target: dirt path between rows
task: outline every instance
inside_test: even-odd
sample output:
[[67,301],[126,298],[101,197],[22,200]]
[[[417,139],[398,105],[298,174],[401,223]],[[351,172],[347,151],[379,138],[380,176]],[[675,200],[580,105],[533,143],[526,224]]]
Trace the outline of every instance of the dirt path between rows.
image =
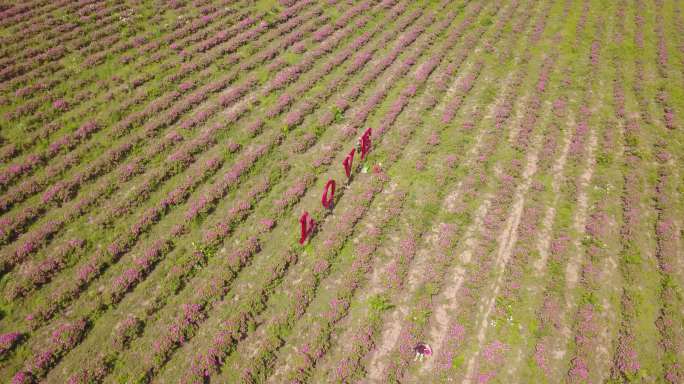
[[[369,382],[381,382],[387,363],[383,358],[389,354],[397,343],[402,327],[403,320],[408,316],[409,310],[406,303],[399,303],[386,322],[376,349],[370,356],[367,366]],[[437,242],[437,237],[438,230],[443,223],[439,221],[426,233],[423,245],[416,254],[413,261],[413,265],[409,270],[406,289],[411,293],[418,289],[420,278],[430,266],[429,259],[429,251]],[[470,167],[477,159],[476,155],[479,151],[487,130],[482,129],[475,138],[475,143],[468,153],[463,166]],[[451,193],[447,195],[442,203],[442,207],[448,211],[453,213],[457,201],[462,193],[463,185],[461,180]],[[455,95],[463,79],[470,71],[465,69],[460,72],[460,76],[454,80],[447,91],[447,95]],[[440,117],[446,103],[441,103],[435,110],[435,115]],[[496,103],[492,103],[490,114],[493,116]],[[408,293],[405,297],[411,297]],[[442,100],[449,100],[448,97]],[[510,82],[510,75],[508,81]]]
[[[583,173],[579,176],[580,183],[578,187],[579,192],[577,200],[577,212],[573,220],[573,225],[578,234],[584,233],[584,229],[586,224],[588,213],[588,188],[593,177],[595,165],[595,154],[597,147],[597,133],[592,128],[588,142],[586,157],[586,167]],[[572,253],[566,268],[566,286],[563,292],[570,292],[577,286],[579,277],[579,268],[583,259],[583,253],[579,251],[581,246],[581,237],[577,237],[574,242],[574,246],[577,251]],[[557,344],[557,348],[552,353],[552,357],[557,360],[561,360],[565,357],[567,345],[567,341],[572,337],[572,331],[570,326],[566,320],[563,324],[559,333],[563,341]],[[574,307],[574,297],[567,294],[565,306],[566,308],[565,315],[569,316],[567,309]]]
[[[555,220],[556,208],[560,200],[560,191],[561,183],[567,176],[562,172],[564,170],[571,141],[571,136],[569,132],[566,132],[562,149],[560,154],[552,168],[551,174],[554,175],[551,186],[554,197],[552,204],[548,207],[543,219],[537,247],[540,257],[534,264],[537,273],[540,275],[544,273],[549,255],[549,252],[554,220]],[[570,117],[568,127],[574,127],[576,124],[573,117]]]
[[[528,153],[526,160],[526,165],[522,175],[523,181],[518,187],[514,199],[512,211],[506,221],[506,226],[503,231],[499,240],[499,248],[497,252],[494,270],[498,271],[498,275],[492,291],[486,302],[486,309],[480,323],[477,328],[477,346],[481,345],[484,341],[488,327],[488,320],[494,307],[495,301],[500,291],[505,273],[505,268],[511,258],[513,249],[518,237],[518,229],[522,216],[524,205],[526,200],[525,197],[530,188],[532,177],[536,172],[538,168],[538,158],[541,147],[540,142],[542,137],[538,137],[535,150]],[[466,374],[464,382],[468,383],[472,381],[477,359],[479,352],[472,355],[468,361],[466,367]]]

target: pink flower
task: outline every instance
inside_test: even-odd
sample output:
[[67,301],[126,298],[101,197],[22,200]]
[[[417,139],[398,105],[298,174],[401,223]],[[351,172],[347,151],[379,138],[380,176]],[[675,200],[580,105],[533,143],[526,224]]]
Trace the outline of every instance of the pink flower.
[[553,110],[554,114],[559,117],[564,116],[566,105],[565,99],[559,98],[553,102]]
[[275,225],[275,221],[271,219],[263,219],[259,221],[261,226],[265,231],[270,231]]
[[482,372],[477,374],[477,383],[480,384],[486,384],[490,382],[496,375],[494,372]]
[[640,365],[637,353],[633,346],[633,337],[628,335],[621,337],[618,343],[617,354],[617,364],[618,368],[622,373],[629,374],[634,374],[640,369]]
[[594,67],[598,66],[599,54],[601,46],[599,41],[595,41],[592,43],[590,57],[592,65]]
[[457,341],[459,343],[463,341],[465,336],[465,327],[460,324],[456,324],[450,329],[449,333],[449,337],[453,340]]
[[52,333],[51,338],[52,343],[59,346],[62,349],[70,347],[76,344],[80,339],[86,327],[86,323],[84,320],[80,320],[73,323],[66,323],[62,324],[55,329]]
[[571,362],[572,367],[569,373],[569,377],[571,382],[583,382],[587,380],[589,376],[589,371],[588,367],[586,363],[582,358],[576,357]]
[[29,372],[19,371],[12,379],[11,384],[29,384],[35,381],[33,379]]
[[302,112],[298,109],[293,111],[292,111],[286,115],[285,119],[285,123],[288,127],[292,127],[300,123],[303,117],[303,116]]
[[437,56],[431,58],[420,66],[416,72],[415,77],[419,82],[424,82],[441,61],[441,57]]
[[501,341],[495,340],[484,348],[483,353],[484,358],[490,363],[497,364],[502,361],[503,357],[503,353],[505,352],[506,347]]
[[86,138],[88,136],[92,133],[99,129],[99,125],[94,121],[88,121],[77,129],[74,133],[74,136],[80,139]]
[[22,336],[22,334],[18,332],[11,332],[5,333],[0,335],[0,356],[4,355],[7,352],[12,349],[16,342],[20,340]]
[[303,53],[306,49],[306,45],[302,41],[298,42],[293,45],[292,46],[292,51],[296,53]]
[[62,111],[66,111],[68,108],[68,104],[65,100],[61,99],[58,99],[54,101],[52,105],[54,109]]
[[321,28],[313,33],[313,36],[314,40],[319,42],[321,41],[331,34],[332,34],[333,30],[332,26],[328,24],[327,24]]
[[79,282],[83,283],[87,281],[93,276],[94,276],[97,271],[97,270],[96,266],[90,263],[89,263],[77,270],[77,277],[79,281]]

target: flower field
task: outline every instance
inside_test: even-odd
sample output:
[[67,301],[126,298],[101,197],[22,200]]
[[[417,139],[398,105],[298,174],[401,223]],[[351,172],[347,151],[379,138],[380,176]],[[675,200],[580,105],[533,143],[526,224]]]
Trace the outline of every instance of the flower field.
[[[0,383],[52,383],[684,383],[684,3],[674,0],[319,0],[0,0]],[[417,359],[420,342],[431,352]]]

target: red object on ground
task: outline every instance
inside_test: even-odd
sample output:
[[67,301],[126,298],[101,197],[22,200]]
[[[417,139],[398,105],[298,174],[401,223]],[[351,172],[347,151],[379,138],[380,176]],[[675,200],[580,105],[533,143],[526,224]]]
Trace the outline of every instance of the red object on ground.
[[371,148],[371,140],[372,128],[368,128],[363,134],[361,138],[360,137],[361,151],[361,158],[363,161]]
[[355,149],[353,148],[343,161],[343,165],[345,169],[345,170],[346,175],[349,179],[351,175],[351,170],[353,162],[353,158],[355,153]]
[[430,347],[430,346],[424,343],[418,343],[414,349],[417,354],[429,356],[433,353]]
[[301,231],[300,244],[304,244],[307,239],[313,231],[315,224],[314,220],[310,217],[308,212],[305,211],[300,217]]
[[[326,183],[322,197],[322,205],[327,209],[331,208],[334,198],[336,183],[335,181],[331,179]],[[328,194],[329,190],[331,192],[329,197],[328,198]]]

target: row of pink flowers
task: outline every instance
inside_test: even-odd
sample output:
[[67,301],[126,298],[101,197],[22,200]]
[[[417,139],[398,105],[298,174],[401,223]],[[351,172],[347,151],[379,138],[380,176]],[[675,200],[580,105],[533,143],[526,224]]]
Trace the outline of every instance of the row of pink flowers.
[[[185,233],[184,225],[173,229],[167,238],[156,241],[145,251],[143,256],[135,259],[133,268],[124,270],[114,281],[114,285],[105,292],[111,303],[117,303],[123,296],[126,290],[130,290],[146,276],[158,261],[162,259],[165,254],[172,249],[172,242],[174,238]],[[206,246],[210,247],[220,242],[239,221],[245,218],[250,206],[249,202],[242,201],[235,204],[221,222],[215,225],[215,229],[206,233],[205,240]],[[143,327],[142,319],[136,318],[127,318],[122,321],[113,340],[116,350],[121,350],[134,338],[140,335]],[[195,265],[207,263],[207,256],[200,252],[195,252],[196,257],[191,258],[187,263],[174,267],[168,277],[169,285],[174,286],[192,277],[196,270]],[[107,373],[110,366],[105,355],[71,377],[75,383],[88,382],[87,378],[99,377]],[[239,268],[240,263],[247,263],[250,256],[258,251],[258,243],[251,239],[245,245],[244,249],[236,249],[227,260],[233,268]],[[268,180],[256,184],[247,194],[251,199],[255,199],[269,188]],[[272,221],[264,219],[262,224],[267,232],[274,226]],[[124,284],[117,284],[119,281]]]
[[[73,193],[82,184],[96,177],[112,168],[120,158],[132,148],[131,144],[125,142],[122,146],[113,148],[109,150],[101,157],[97,160],[89,164],[86,169],[73,176],[72,180],[66,182],[59,188]],[[45,243],[55,233],[54,226],[55,221],[51,221],[30,232],[25,234],[20,237],[14,251],[11,256],[7,257],[3,255],[3,265],[7,268],[21,261],[38,249],[38,245]],[[48,206],[41,206],[39,210],[31,210],[32,213],[37,214],[45,212]],[[56,227],[60,227],[69,219],[61,219]]]
[[90,259],[84,261],[77,269],[76,273],[77,277],[72,283],[62,287],[51,294],[52,300],[36,310],[31,319],[31,326],[35,327],[49,319],[61,308],[67,303],[76,298],[88,283],[101,274],[106,268],[114,263],[136,244],[143,232],[160,220],[167,210],[169,206],[181,204],[187,199],[191,190],[197,186],[211,172],[216,169],[219,163],[214,161],[197,164],[197,172],[193,172],[194,177],[187,178],[176,188],[168,193],[166,197],[157,205],[144,212],[132,226],[129,232],[118,235],[107,247],[106,252],[97,251]]
[[59,270],[63,269],[70,260],[80,255],[83,251],[86,243],[81,239],[73,239],[58,247],[43,260],[39,262],[28,263],[22,266],[18,277],[7,287],[7,299],[12,300],[25,295],[32,290],[39,287],[48,282]]
[[197,199],[189,203],[189,208],[186,210],[185,217],[188,221],[193,219],[217,203],[219,199],[223,197],[232,186],[236,185],[241,175],[251,168],[253,164],[263,156],[268,153],[270,146],[266,144],[262,144],[251,148],[238,160],[234,164],[215,184],[208,188],[208,191]]
[[66,352],[78,344],[82,338],[88,325],[86,321],[82,319],[71,323],[64,323],[58,326],[52,333],[47,341],[46,345],[39,350],[33,352],[33,355],[29,357],[23,368],[12,378],[12,384],[27,384],[35,382],[46,374],[61,358]]

